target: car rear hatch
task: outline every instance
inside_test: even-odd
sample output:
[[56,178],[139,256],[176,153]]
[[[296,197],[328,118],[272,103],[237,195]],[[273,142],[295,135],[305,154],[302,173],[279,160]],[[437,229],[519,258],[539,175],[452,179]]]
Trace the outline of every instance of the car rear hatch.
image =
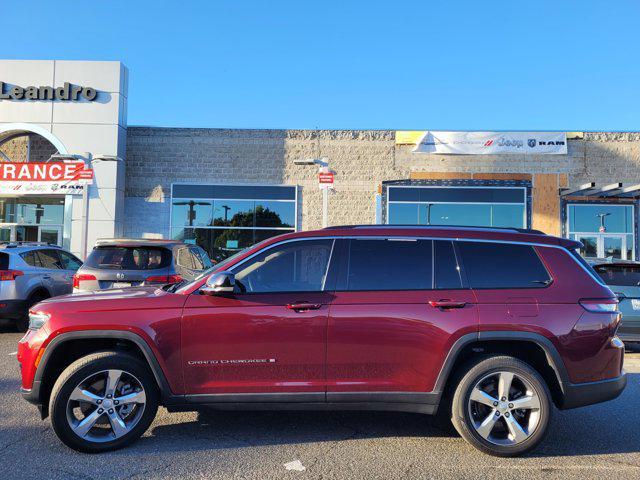
[[619,299],[619,310],[623,317],[622,320],[623,324],[621,328],[626,333],[632,333],[640,335],[640,264],[630,263],[595,264],[594,269]]
[[168,278],[172,268],[172,253],[170,249],[160,246],[133,246],[105,245],[94,248],[81,269],[77,274],[74,283],[75,290],[89,290],[134,287],[152,283],[167,283],[162,280]]

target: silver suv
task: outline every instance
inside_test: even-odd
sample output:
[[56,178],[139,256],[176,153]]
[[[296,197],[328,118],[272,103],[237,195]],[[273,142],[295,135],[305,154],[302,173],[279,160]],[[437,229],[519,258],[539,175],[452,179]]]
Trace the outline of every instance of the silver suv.
[[18,331],[26,331],[28,324],[28,309],[33,305],[46,298],[72,293],[73,276],[83,263],[72,254],[55,245],[23,242],[0,244],[0,318],[14,320]]
[[199,246],[172,240],[132,239],[101,239],[96,245],[74,277],[73,288],[74,292],[99,290],[147,285],[159,285],[192,280],[213,265],[205,251]]

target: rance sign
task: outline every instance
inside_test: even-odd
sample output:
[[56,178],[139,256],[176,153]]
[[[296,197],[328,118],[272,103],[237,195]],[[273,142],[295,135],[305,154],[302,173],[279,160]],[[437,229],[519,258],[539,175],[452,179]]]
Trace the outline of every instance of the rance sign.
[[82,98],[88,101],[94,101],[97,96],[97,91],[95,88],[72,85],[66,81],[63,86],[58,87],[46,86],[31,86],[23,87],[14,85],[10,86],[0,80],[0,100],[29,100],[33,101],[42,100],[78,101]]

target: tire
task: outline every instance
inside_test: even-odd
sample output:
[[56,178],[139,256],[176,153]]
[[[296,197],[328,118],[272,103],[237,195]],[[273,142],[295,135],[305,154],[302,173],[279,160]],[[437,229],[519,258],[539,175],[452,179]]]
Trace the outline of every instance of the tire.
[[15,327],[17,331],[22,333],[26,332],[29,326],[29,321],[28,312],[31,307],[36,304],[50,297],[47,293],[39,291],[34,293],[29,296],[26,302],[26,310],[22,316],[15,320]]
[[[452,422],[459,434],[474,447],[487,454],[503,457],[511,457],[521,455],[535,448],[545,438],[552,413],[551,395],[545,381],[538,372],[525,362],[509,356],[497,356],[480,359],[466,366],[462,371],[462,377],[456,387],[452,402]],[[500,393],[504,394],[511,375],[513,375],[506,401]],[[522,409],[517,409],[518,404],[523,405]]]
[[[105,351],[95,353],[81,358],[71,364],[64,370],[55,383],[50,397],[49,408],[53,430],[63,443],[74,450],[87,453],[96,453],[120,449],[134,442],[145,432],[155,418],[159,401],[158,388],[154,378],[147,365],[137,358],[123,352]],[[113,378],[114,388],[109,390],[109,381],[106,377]],[[92,425],[83,436],[78,433],[90,424]],[[82,401],[77,401],[78,392],[82,392]],[[136,401],[128,402],[135,395]],[[88,420],[83,427],[82,420]],[[114,392],[110,398],[108,391]],[[82,389],[75,390],[82,384]],[[119,380],[115,380],[119,372]]]

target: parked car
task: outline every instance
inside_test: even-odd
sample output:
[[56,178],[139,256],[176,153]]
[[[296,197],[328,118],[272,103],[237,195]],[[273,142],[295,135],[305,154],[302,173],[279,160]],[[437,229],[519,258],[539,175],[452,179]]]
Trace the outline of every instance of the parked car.
[[618,298],[619,302],[619,309],[622,315],[622,321],[618,331],[619,337],[626,343],[636,348],[640,348],[640,262],[618,260],[614,259],[596,259],[591,262],[594,269],[602,279],[611,289]]
[[31,306],[47,298],[72,293],[72,276],[83,263],[72,254],[57,246],[44,243],[29,242],[0,243],[0,318],[9,319],[13,321],[19,331],[26,331],[29,324],[28,311]]
[[73,292],[100,290],[118,288],[175,283],[184,280],[192,280],[213,265],[205,251],[199,246],[171,240],[127,239],[101,239],[96,244],[83,265],[73,278]]
[[384,226],[339,227],[287,234],[268,239],[216,265],[195,280],[157,288],[135,288],[69,296],[42,302],[32,309],[30,329],[19,343],[23,396],[38,407],[43,418],[50,416],[53,429],[65,444],[79,451],[98,452],[120,448],[136,440],[150,425],[160,404],[170,411],[195,410],[203,406],[221,409],[351,409],[394,410],[434,414],[451,419],[458,432],[472,445],[489,454],[514,457],[535,447],[544,438],[555,407],[568,409],[614,399],[627,384],[622,366],[625,347],[616,335],[620,320],[617,298],[575,250],[581,243],[536,232],[510,229]]

